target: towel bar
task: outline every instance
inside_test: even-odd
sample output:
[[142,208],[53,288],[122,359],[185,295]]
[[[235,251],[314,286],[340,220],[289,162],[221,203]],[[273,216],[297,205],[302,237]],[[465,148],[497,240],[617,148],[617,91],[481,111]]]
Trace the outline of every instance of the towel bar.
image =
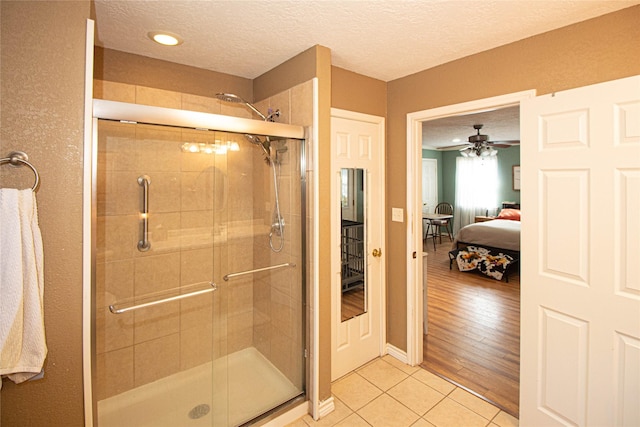
[[33,172],[35,176],[35,182],[32,188],[32,191],[36,191],[39,185],[39,175],[36,169],[28,160],[28,155],[21,151],[14,151],[9,153],[8,157],[0,159],[0,165],[7,163],[13,166],[17,167],[25,165],[29,167]]
[[227,281],[232,278],[253,273],[258,272],[266,271],[280,268],[289,267],[295,267],[296,263],[285,263],[283,264],[275,265],[256,269],[233,273],[228,274],[223,277],[224,280]]
[[109,305],[109,311],[114,314],[121,314],[126,312],[131,311],[160,304],[174,301],[195,296],[200,295],[211,292],[217,290],[217,286],[214,282],[209,282],[211,287],[204,289],[184,294],[178,295],[144,303],[122,308],[116,308],[117,304]]

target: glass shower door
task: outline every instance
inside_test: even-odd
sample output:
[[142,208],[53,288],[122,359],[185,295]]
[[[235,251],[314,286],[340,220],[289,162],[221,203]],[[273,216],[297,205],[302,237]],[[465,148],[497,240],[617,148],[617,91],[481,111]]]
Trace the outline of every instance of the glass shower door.
[[[216,381],[214,387],[222,405],[227,407],[226,419],[220,419],[220,425],[240,425],[304,394],[304,336],[303,225],[303,205],[301,165],[303,157],[301,140],[266,141],[264,137],[258,137],[267,151],[256,145],[256,137],[246,138],[242,136],[240,151],[227,156],[227,182],[228,190],[227,209],[224,213],[225,248],[216,251],[221,254],[223,274],[218,286],[214,327],[215,377],[225,381]],[[225,391],[218,393],[217,387],[226,387]]]
[[[97,168],[95,183],[96,192],[95,307],[95,353],[93,393],[97,402],[98,426],[125,425],[148,426],[181,425],[185,420],[207,416],[211,406],[212,376],[210,366],[213,354],[212,314],[216,290],[215,263],[219,256],[215,251],[214,203],[223,193],[224,172],[216,169],[214,156],[189,157],[183,148],[186,142],[207,144],[214,133],[176,128],[100,120],[98,127]],[[208,370],[208,375],[199,375],[201,370]]]
[[[279,144],[278,165],[265,163],[265,150],[260,150],[242,135],[100,120],[98,131],[96,188],[95,351],[93,393],[96,400],[98,425],[172,426],[185,424],[227,426],[242,424],[303,393],[304,385],[302,291],[301,218],[300,173],[300,160],[299,141]],[[281,188],[279,200],[285,225],[281,250],[274,253],[270,246],[274,199],[273,170]],[[278,398],[272,399],[282,377],[287,386]],[[286,266],[252,273],[245,272],[279,264]],[[276,143],[271,149],[275,161]],[[260,396],[271,398],[261,403]]]

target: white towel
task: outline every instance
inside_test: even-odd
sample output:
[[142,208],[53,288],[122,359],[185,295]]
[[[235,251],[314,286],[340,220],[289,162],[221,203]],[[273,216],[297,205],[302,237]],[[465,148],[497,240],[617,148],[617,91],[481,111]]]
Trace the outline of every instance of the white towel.
[[45,337],[43,303],[44,287],[42,238],[38,224],[37,209],[35,194],[31,189],[22,190],[8,189],[0,189],[0,375],[7,376],[17,384],[40,374],[47,352]]

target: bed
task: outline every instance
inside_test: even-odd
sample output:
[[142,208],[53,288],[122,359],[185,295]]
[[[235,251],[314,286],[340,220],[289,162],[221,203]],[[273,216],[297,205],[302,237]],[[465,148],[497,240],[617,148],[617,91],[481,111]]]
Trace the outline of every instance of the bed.
[[520,211],[516,209],[503,209],[496,219],[467,225],[459,230],[454,239],[452,250],[449,254],[450,260],[450,268],[455,259],[460,271],[478,270],[484,274],[500,281],[504,276],[508,283],[508,274],[518,265],[520,256]]
[[454,239],[454,249],[470,245],[480,246],[488,248],[503,249],[515,252],[520,252],[520,221],[503,219],[496,219],[489,221],[470,224],[459,230]]

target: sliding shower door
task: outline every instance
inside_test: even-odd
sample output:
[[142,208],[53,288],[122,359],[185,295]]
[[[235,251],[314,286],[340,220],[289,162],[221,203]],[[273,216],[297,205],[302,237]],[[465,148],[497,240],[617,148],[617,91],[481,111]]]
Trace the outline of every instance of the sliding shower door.
[[196,425],[234,426],[249,422],[304,394],[305,365],[304,361],[303,202],[301,171],[303,157],[301,140],[274,140],[237,134],[100,120],[98,128],[97,167],[95,179],[95,271],[94,304],[95,351],[93,389],[99,426],[161,426]]

